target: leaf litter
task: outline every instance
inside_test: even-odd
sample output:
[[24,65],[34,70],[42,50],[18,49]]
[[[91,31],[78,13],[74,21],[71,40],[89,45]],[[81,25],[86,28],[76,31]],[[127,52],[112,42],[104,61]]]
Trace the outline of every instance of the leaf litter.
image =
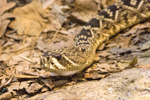
[[[57,49],[65,46],[69,46],[73,45],[74,41],[73,39],[75,35],[79,33],[82,28],[83,24],[87,23],[98,11],[118,0],[111,1],[107,0],[98,1],[100,0],[91,0],[85,3],[84,0],[45,0],[41,0],[42,2],[41,4],[40,0],[35,0],[30,3],[24,4],[23,5],[16,0],[13,0],[13,2],[7,2],[6,0],[2,0],[0,12],[0,76],[0,99],[8,99],[15,98],[24,99],[51,90],[55,90],[60,88],[63,86],[67,86],[75,84],[79,82],[84,82],[88,81],[97,80],[104,78],[112,73],[124,70],[128,68],[136,67],[145,68],[150,68],[149,65],[150,58],[149,54],[150,44],[149,42],[150,38],[150,22],[148,21],[141,23],[123,31],[118,35],[117,35],[101,45],[97,51],[97,54],[92,65],[81,72],[72,76],[66,77],[50,77],[50,73],[42,70],[39,64],[39,56],[41,56],[44,51]],[[16,3],[22,6],[15,6]]]
[[4,34],[8,25],[10,22],[9,18],[13,18],[15,16],[11,13],[5,11],[7,11],[15,6],[15,2],[7,3],[7,0],[1,0],[0,7],[0,36],[1,38]]

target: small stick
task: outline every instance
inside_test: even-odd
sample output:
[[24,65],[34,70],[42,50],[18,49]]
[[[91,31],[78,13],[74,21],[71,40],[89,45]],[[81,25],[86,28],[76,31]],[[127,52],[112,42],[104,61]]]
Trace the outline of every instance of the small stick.
[[24,56],[20,55],[18,56],[30,62],[34,63],[36,62]]

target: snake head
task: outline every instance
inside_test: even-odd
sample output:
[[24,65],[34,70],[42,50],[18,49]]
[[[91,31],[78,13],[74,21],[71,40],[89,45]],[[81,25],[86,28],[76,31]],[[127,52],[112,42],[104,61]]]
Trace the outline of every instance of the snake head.
[[43,69],[47,71],[54,72],[56,71],[64,68],[62,65],[62,63],[61,65],[59,61],[61,60],[61,56],[62,56],[60,53],[48,51],[44,53],[45,54],[41,56],[40,59],[40,64],[42,68]]
[[65,76],[72,75],[79,71],[79,69],[73,69],[72,66],[75,65],[71,60],[69,60],[68,56],[65,55],[58,52],[56,52],[52,51],[54,52],[48,51],[46,52],[45,52],[43,56],[40,57],[40,64],[42,68],[43,69],[50,72],[51,74],[51,76]]

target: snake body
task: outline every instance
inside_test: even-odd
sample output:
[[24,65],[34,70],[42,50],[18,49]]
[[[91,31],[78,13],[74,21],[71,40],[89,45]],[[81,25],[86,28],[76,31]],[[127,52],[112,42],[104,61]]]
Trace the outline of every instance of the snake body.
[[96,50],[102,43],[108,40],[108,39],[116,34],[122,30],[134,25],[149,18],[150,18],[150,0],[120,0],[107,8],[101,11],[86,24],[81,31],[75,38],[75,43],[74,45],[70,47],[66,47],[52,51],[48,51],[44,53],[40,60],[41,67],[47,71],[51,72],[51,76],[58,76],[60,75],[65,76],[72,75],[83,70],[85,68],[91,65],[95,56]]

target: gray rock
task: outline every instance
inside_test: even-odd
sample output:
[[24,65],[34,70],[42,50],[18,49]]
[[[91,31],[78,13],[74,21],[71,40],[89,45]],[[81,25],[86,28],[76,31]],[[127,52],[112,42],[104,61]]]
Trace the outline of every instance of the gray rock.
[[115,73],[105,78],[98,81],[92,81],[81,83],[79,83],[75,85],[70,86],[57,90],[41,94],[35,96],[27,100],[63,100],[61,99],[66,100],[150,100],[150,69],[146,69],[134,68],[132,69],[125,70],[121,72]]

